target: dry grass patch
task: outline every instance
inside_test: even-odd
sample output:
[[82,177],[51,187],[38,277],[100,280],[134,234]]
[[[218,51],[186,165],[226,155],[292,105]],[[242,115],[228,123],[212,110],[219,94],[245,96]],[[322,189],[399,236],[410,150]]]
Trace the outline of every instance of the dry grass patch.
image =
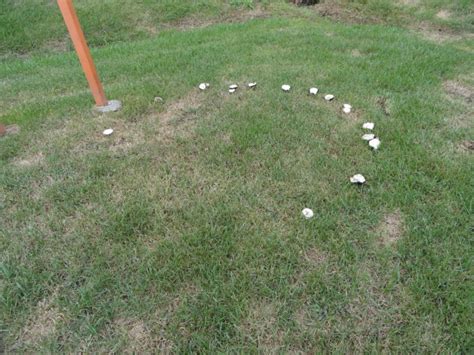
[[308,250],[303,254],[305,262],[312,266],[319,266],[323,264],[327,261],[328,258],[326,254],[316,247],[313,247]]
[[450,98],[458,100],[461,99],[467,103],[471,103],[474,95],[474,90],[473,88],[458,81],[450,80],[444,82],[443,86],[445,91],[449,96]]
[[15,159],[13,163],[14,163],[15,166],[20,167],[31,167],[36,166],[42,163],[44,159],[44,156],[42,152],[38,152],[30,156],[22,158],[23,159]]
[[417,23],[416,26],[411,26],[409,27],[417,33],[421,35],[425,39],[437,43],[441,44],[441,43],[458,41],[466,39],[470,39],[474,38],[474,33],[456,32],[450,29],[443,26],[436,25],[426,21]]
[[64,320],[64,313],[63,315],[54,303],[58,292],[54,292],[52,295],[44,299],[39,302],[29,318],[25,327],[21,331],[18,339],[14,347],[28,346],[33,347],[37,346],[41,341],[46,339],[55,333],[58,323]]
[[465,140],[459,144],[459,148],[461,151],[468,152],[472,153],[474,150],[474,141],[470,140]]
[[[265,10],[262,6],[257,6],[252,9],[248,10],[243,9],[232,11],[219,17],[211,18],[204,18],[196,16],[190,16],[169,24],[164,24],[165,28],[176,29],[183,31],[208,27],[216,24],[227,23],[241,23],[260,18],[265,18],[270,16],[270,13]],[[154,34],[158,33],[158,29],[152,26],[147,27],[148,32]]]
[[381,96],[377,98],[376,103],[380,108],[386,117],[391,115],[391,108],[390,101],[387,97]]
[[345,310],[336,323],[344,324],[348,326],[349,334],[349,343],[355,353],[361,353],[367,349],[368,344],[376,341],[379,346],[383,349],[391,349],[390,338],[391,329],[397,328],[403,321],[401,312],[402,304],[407,297],[399,286],[390,291],[385,290],[384,287],[387,281],[387,275],[379,271],[380,267],[379,265],[368,263],[360,267],[361,276],[364,280],[359,288],[358,295],[346,306]]
[[383,246],[390,246],[396,243],[401,237],[403,233],[404,227],[403,218],[401,213],[398,209],[397,211],[387,214],[386,214],[376,230],[379,237],[379,244]]
[[353,49],[351,52],[351,56],[354,57],[362,57],[362,52],[361,54],[360,50],[356,49]]
[[278,308],[277,304],[266,301],[261,301],[256,303],[249,305],[247,317],[243,321],[240,326],[240,330],[243,335],[247,343],[253,343],[257,345],[260,351],[267,353],[274,353],[279,351],[283,345],[284,338],[284,334],[278,327]]
[[333,1],[326,2],[314,5],[311,7],[319,16],[323,17],[327,17],[338,22],[353,24],[359,24],[378,23],[382,22],[379,19],[362,14],[349,8],[339,4]]
[[158,337],[155,338],[148,327],[143,320],[137,319],[127,319],[121,318],[115,321],[114,326],[117,331],[128,340],[126,344],[126,348],[121,350],[125,353],[135,354],[136,353],[151,353],[158,350],[163,353],[169,353],[171,344]]
[[450,128],[459,129],[463,129],[472,128],[474,123],[474,121],[472,118],[474,115],[474,109],[466,113],[461,114],[453,117],[446,118],[445,121]]
[[436,17],[445,20],[447,20],[451,18],[451,14],[448,10],[444,9],[442,10],[440,10],[436,15]]

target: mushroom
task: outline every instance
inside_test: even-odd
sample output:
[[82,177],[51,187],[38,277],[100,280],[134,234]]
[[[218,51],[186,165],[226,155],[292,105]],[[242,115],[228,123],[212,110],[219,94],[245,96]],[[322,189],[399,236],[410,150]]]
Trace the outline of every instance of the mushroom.
[[106,128],[103,132],[104,137],[105,136],[109,136],[115,131],[111,128],[107,129]]
[[332,101],[335,97],[334,95],[328,94],[329,95],[325,95],[324,99],[327,101]]
[[363,184],[367,181],[366,180],[364,176],[360,174],[356,174],[350,178],[350,182],[354,184]]
[[373,122],[368,122],[364,123],[362,127],[365,129],[372,130],[374,129],[375,125]]
[[312,218],[314,216],[314,212],[310,209],[308,208],[306,208],[302,210],[302,213],[305,218],[308,219]]
[[281,87],[283,91],[287,92],[290,91],[291,87],[290,85],[284,84],[285,85],[281,85],[283,86]]
[[375,137],[375,135],[373,134],[364,134],[362,137],[362,139],[366,141],[370,141],[374,139]]
[[369,141],[369,146],[373,148],[375,150],[377,150],[379,147],[381,143],[381,141],[377,138],[375,138]]
[[316,95],[318,93],[319,89],[315,87],[313,87],[309,89],[309,94],[312,95]]

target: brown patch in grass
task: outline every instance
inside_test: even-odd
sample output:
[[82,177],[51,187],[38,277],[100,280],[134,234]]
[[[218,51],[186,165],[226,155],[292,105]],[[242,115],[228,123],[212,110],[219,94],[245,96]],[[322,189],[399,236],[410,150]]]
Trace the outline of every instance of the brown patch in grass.
[[391,112],[388,98],[382,96],[377,98],[377,104],[381,109],[383,113],[387,116],[390,116],[390,112]]
[[375,264],[364,264],[359,267],[363,280],[360,285],[358,294],[345,308],[338,321],[346,325],[350,335],[348,340],[352,349],[355,353],[361,353],[367,350],[367,345],[375,341],[378,343],[381,348],[386,350],[390,349],[390,337],[391,329],[396,328],[404,321],[401,312],[402,305],[406,300],[406,296],[400,287],[396,287],[388,292],[384,287],[388,280],[387,273],[383,272],[379,272],[380,266]]
[[170,138],[179,134],[186,134],[187,130],[189,133],[190,124],[193,120],[195,113],[202,105],[204,97],[204,93],[198,92],[197,90],[193,90],[185,96],[171,103],[166,107],[165,111],[159,114],[158,116],[160,127],[159,126],[160,137],[165,139]]
[[398,1],[401,5],[410,6],[418,5],[419,4],[419,0],[398,0]]
[[236,10],[222,16],[213,18],[202,18],[194,16],[188,17],[185,18],[167,25],[165,25],[165,28],[174,28],[180,30],[188,30],[192,29],[209,27],[209,26],[220,23],[240,23],[259,18],[264,18],[269,17],[269,13],[260,6],[256,6],[256,7],[250,10]]
[[20,132],[20,127],[16,124],[4,126],[3,125],[4,131],[1,130],[2,126],[0,123],[0,137],[5,136],[17,134]]
[[313,247],[303,253],[304,259],[308,264],[315,266],[318,266],[325,263],[327,260],[327,255],[316,247]]
[[122,318],[115,321],[114,327],[118,330],[117,331],[128,339],[126,346],[126,348],[122,350],[126,353],[146,353],[153,352],[158,350],[161,353],[170,353],[173,346],[172,343],[161,337],[154,337],[144,321],[137,319],[124,319]]
[[442,10],[440,10],[436,15],[436,17],[444,20],[448,20],[451,16],[451,14],[448,10],[444,9]]
[[428,22],[421,22],[416,24],[416,26],[411,26],[410,28],[421,35],[424,38],[430,41],[437,43],[442,43],[450,41],[457,41],[465,39],[469,39],[474,38],[474,33],[456,32],[444,26],[436,25],[432,23]]
[[63,320],[64,316],[54,304],[54,300],[56,299],[56,292],[51,295],[51,296],[40,301],[30,317],[25,327],[21,330],[19,338],[15,346],[16,347],[24,345],[33,346],[38,344],[38,343],[54,334],[56,330],[57,324]]
[[444,89],[449,96],[453,99],[457,99],[455,100],[461,99],[465,101],[467,103],[471,103],[474,95],[474,89],[457,81],[451,80],[447,80],[449,81],[444,82]]
[[18,159],[14,161],[14,165],[18,167],[32,167],[40,164],[44,159],[43,153],[39,152],[31,156],[21,159]]
[[377,228],[377,231],[380,236],[379,239],[379,243],[383,246],[389,246],[395,244],[400,238],[403,232],[403,219],[400,211],[398,210],[384,216],[383,220]]
[[319,16],[323,17],[327,17],[337,22],[341,22],[353,24],[381,23],[381,20],[374,17],[371,17],[349,8],[341,5],[333,1],[330,1],[318,4],[311,7]]
[[243,321],[240,326],[241,333],[244,335],[246,342],[253,343],[257,345],[260,351],[267,353],[274,353],[279,351],[283,344],[283,339],[284,335],[282,331],[278,329],[278,306],[274,303],[262,301],[249,306],[247,317]]
[[474,122],[472,118],[474,115],[474,110],[469,111],[469,112],[458,115],[454,117],[446,118],[445,120],[448,125],[452,128],[457,129],[462,129],[469,128],[473,127]]
[[357,49],[353,49],[351,52],[351,56],[354,57],[362,57],[362,53]]
[[466,140],[462,142],[459,145],[460,150],[467,152],[468,152],[472,153],[474,150],[474,141],[472,140]]

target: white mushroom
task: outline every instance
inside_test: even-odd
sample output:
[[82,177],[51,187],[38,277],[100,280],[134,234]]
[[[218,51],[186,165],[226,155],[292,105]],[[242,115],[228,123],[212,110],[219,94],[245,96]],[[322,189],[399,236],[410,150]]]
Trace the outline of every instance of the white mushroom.
[[335,97],[334,95],[328,94],[329,95],[325,95],[324,99],[327,101],[332,101]]
[[345,108],[352,109],[352,106],[349,104],[343,104],[344,109]]
[[362,137],[363,140],[368,141],[372,140],[376,137],[375,136],[374,134],[364,134]]
[[314,216],[314,212],[310,209],[308,208],[306,208],[302,210],[302,213],[305,218],[308,219],[312,218]]
[[343,112],[347,114],[351,113],[351,108],[347,107],[343,107]]
[[291,87],[290,85],[284,84],[285,85],[281,85],[283,86],[281,87],[283,91],[287,92],[290,91]]
[[313,87],[309,89],[309,93],[312,95],[316,95],[318,93],[319,89],[315,87]]
[[368,122],[364,123],[362,127],[365,129],[372,130],[374,129],[375,125],[373,122]]
[[238,88],[238,85],[237,84],[233,84],[229,86],[229,89],[234,89],[234,90]]
[[257,83],[255,82],[250,82],[249,84],[248,82],[248,87],[251,88],[252,88],[256,87]]
[[350,178],[350,182],[354,184],[363,184],[367,181],[366,180],[364,176],[360,174],[356,174]]
[[377,138],[375,138],[369,141],[369,146],[373,148],[375,150],[377,150],[379,147],[381,143],[381,141]]
[[104,137],[105,136],[109,136],[115,131],[111,128],[107,129],[106,128],[103,132]]
[[234,93],[236,90],[237,89],[231,88],[227,91],[229,91],[229,93]]
[[209,86],[209,84],[207,83],[203,83],[199,84],[199,89],[202,90],[206,90]]

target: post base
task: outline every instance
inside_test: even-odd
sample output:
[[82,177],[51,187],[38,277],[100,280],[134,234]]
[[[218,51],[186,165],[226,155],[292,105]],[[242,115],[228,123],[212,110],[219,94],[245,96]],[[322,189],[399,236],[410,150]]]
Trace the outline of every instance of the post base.
[[96,106],[95,108],[98,112],[102,113],[115,112],[119,110],[122,106],[122,105],[121,101],[117,100],[110,100],[107,105],[103,106]]

